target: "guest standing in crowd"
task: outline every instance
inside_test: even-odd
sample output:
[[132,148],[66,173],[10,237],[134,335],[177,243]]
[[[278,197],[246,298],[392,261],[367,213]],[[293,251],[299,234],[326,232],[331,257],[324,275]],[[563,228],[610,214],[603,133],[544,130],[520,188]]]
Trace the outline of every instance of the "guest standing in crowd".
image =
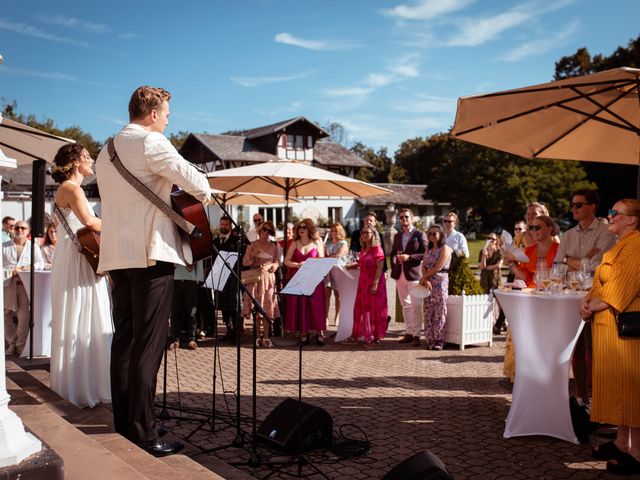
[[401,230],[394,237],[391,253],[391,276],[395,281],[397,293],[402,306],[402,311],[405,324],[405,334],[398,343],[410,343],[414,346],[419,346],[422,326],[422,303],[410,296],[410,290],[419,284],[421,273],[421,263],[427,248],[428,242],[425,234],[413,226],[413,212],[409,209],[402,209],[399,214]]
[[[242,316],[239,312],[239,307],[238,294],[239,286],[238,282],[234,276],[230,274],[222,290],[214,289],[216,298],[215,304],[216,308],[221,311],[223,323],[226,325],[226,331],[224,335],[219,337],[219,341],[235,341],[236,336],[236,332],[242,332],[243,327],[242,322]],[[233,270],[240,276],[240,267],[242,264],[245,247],[244,245],[240,246],[238,234],[232,231],[231,224],[231,218],[224,214],[219,221],[218,237],[213,240],[214,245],[218,251],[233,252],[238,252],[239,257]],[[216,280],[218,279],[214,279],[214,288]]]
[[535,243],[524,250],[529,260],[513,267],[515,278],[525,281],[528,287],[535,287],[535,276],[539,261],[543,260],[548,268],[552,267],[555,258],[560,244],[553,239],[559,235],[559,228],[555,221],[550,217],[545,214],[534,219],[528,230],[533,232],[533,238]]
[[[361,251],[360,234],[361,229],[353,230],[350,241],[350,251],[355,253],[359,253]],[[366,226],[378,229],[377,228],[377,214],[372,211],[368,212],[363,221],[363,227]],[[380,244],[386,259],[386,250],[384,240],[380,235]],[[386,261],[383,266],[383,271],[386,272],[387,268]]]
[[424,256],[422,266],[420,284],[430,290],[430,295],[424,300],[423,309],[424,307],[425,338],[428,350],[442,350],[444,346],[444,340],[447,311],[448,287],[448,270],[451,260],[452,248],[445,244],[443,227],[437,224],[429,227],[427,234],[428,242],[428,249]]
[[[279,252],[278,245],[270,240],[270,237],[275,237],[275,229],[272,221],[262,222],[258,230],[259,238],[248,247],[242,260],[243,265],[259,272],[259,277],[256,281],[246,284],[247,290],[261,305],[271,320],[280,315],[276,294],[276,280],[275,273],[279,266]],[[268,320],[258,313],[256,326],[258,334],[257,346],[270,348],[274,345],[269,337],[270,327]],[[243,312],[245,316],[250,314],[253,307],[251,299],[244,293]]]
[[15,225],[15,218],[9,216],[5,216],[2,221],[2,243],[9,241],[13,238],[13,234]]
[[81,407],[111,402],[110,376],[109,372],[111,343],[113,334],[110,299],[106,277],[96,275],[85,257],[78,252],[73,237],[80,228],[86,227],[95,232],[101,232],[101,219],[96,217],[87,200],[81,185],[84,178],[93,174],[92,166],[94,162],[85,148],[76,143],[62,146],[56,155],[51,169],[53,179],[60,184],[55,196],[55,208],[59,241],[57,245],[52,267],[51,289],[52,315],[52,332],[50,378],[51,388],[62,397]]
[[455,229],[458,223],[458,216],[455,212],[450,212],[445,215],[443,220],[444,226],[444,241],[452,250],[456,255],[460,256],[469,257],[469,251],[466,237],[460,232]]
[[384,255],[379,243],[379,233],[372,227],[365,226],[361,230],[360,237],[361,249],[358,262],[358,267],[360,271],[354,308],[352,335],[346,342],[353,342],[363,337],[366,346],[378,346],[380,341],[386,335],[388,307],[387,303],[386,280],[383,270]]
[[486,294],[489,294],[494,289],[498,288],[502,282],[501,270],[503,261],[503,256],[500,250],[499,239],[496,233],[491,233],[488,237],[488,244],[481,250],[479,267],[480,271],[480,284]]
[[109,272],[113,283],[112,297],[115,331],[112,343],[111,368],[112,403],[115,430],[151,454],[158,456],[172,455],[184,447],[182,443],[161,440],[156,429],[156,414],[154,408],[157,375],[166,346],[175,264],[184,265],[187,246],[181,243],[175,224],[143,195],[136,191],[118,171],[112,161],[111,151],[118,155],[123,165],[166,203],[170,204],[171,189],[176,185],[203,203],[211,200],[211,189],[205,176],[183,158],[163,134],[168,124],[171,94],[162,88],[143,86],[134,90],[129,103],[129,122],[101,151],[97,160],[97,179],[101,197],[103,232],[101,240],[99,272]]
[[[330,237],[325,243],[325,253],[326,257],[340,258],[349,252],[349,248],[345,239],[346,235],[344,229],[340,223],[336,223],[331,226],[330,233]],[[328,315],[331,295],[333,291],[335,302],[335,310],[334,325],[338,324],[340,304],[339,292],[332,283],[329,274],[325,289],[325,300],[327,315]]]
[[259,239],[259,230],[261,226],[264,221],[262,214],[257,213],[252,216],[253,228],[248,231],[246,235],[249,241],[249,242],[253,242]]
[[[602,223],[595,217],[600,201],[599,194],[594,190],[582,189],[574,192],[572,196],[571,205],[574,220],[578,221],[577,225],[563,234],[555,260],[559,264],[566,264],[568,272],[583,270],[593,273],[602,260],[603,253],[610,249],[615,243],[615,237],[608,229],[607,225]],[[592,348],[592,339],[591,324],[587,322],[577,340],[572,357],[572,365],[577,392],[578,402],[589,405],[589,386],[591,382]]]
[[44,263],[44,268],[48,270],[51,269],[52,264],[56,246],[58,240],[56,226],[55,222],[49,222],[46,229],[45,236],[41,249],[42,254]]
[[204,281],[204,270],[203,261],[197,261],[195,265],[188,267],[177,264],[174,274],[174,281],[171,312],[171,339],[168,347],[173,350],[179,348],[194,350],[198,348],[196,337],[198,305],[198,293],[199,287]]
[[[310,341],[310,333],[316,332],[316,344],[323,347],[325,343],[324,332],[326,328],[326,305],[324,295],[324,284],[320,282],[310,297],[289,295],[286,299],[286,328],[291,331],[301,330],[301,342],[308,345]],[[324,246],[318,234],[314,223],[309,217],[300,221],[294,229],[294,241],[286,252],[285,264],[287,271],[287,281],[292,278],[307,259],[324,257]],[[302,302],[302,317],[299,316],[299,302]]]
[[617,237],[617,243],[603,255],[602,262],[595,272],[593,288],[581,302],[581,313],[584,319],[593,321],[593,399],[591,409],[591,421],[617,425],[616,439],[593,449],[593,457],[607,461],[607,470],[613,473],[628,475],[640,474],[640,384],[640,337],[620,337],[617,330],[616,317],[621,312],[640,312],[640,201],[633,199],[624,199],[615,203],[608,215],[609,231]]
[[[14,234],[12,240],[3,243],[3,276],[5,343],[5,354],[20,356],[25,346],[29,330],[30,317],[29,312],[29,299],[23,283],[19,276],[18,272],[31,270],[31,242],[27,240],[31,229],[26,221],[16,221],[14,227]],[[35,242],[33,254],[35,269],[40,270],[44,268],[40,247]]]

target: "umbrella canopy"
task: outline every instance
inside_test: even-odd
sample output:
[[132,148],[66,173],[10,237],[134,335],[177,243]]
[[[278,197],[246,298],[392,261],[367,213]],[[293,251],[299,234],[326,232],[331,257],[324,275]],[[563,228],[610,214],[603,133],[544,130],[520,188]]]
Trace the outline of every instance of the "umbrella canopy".
[[56,136],[0,116],[0,147],[6,157],[16,159],[18,165],[31,164],[34,160],[41,159],[51,163],[60,147],[68,143],[74,143],[74,140]]
[[[228,205],[277,205],[286,203],[283,194],[277,195],[261,194],[245,192],[225,192],[220,190],[212,189],[212,194],[218,198],[221,203]],[[297,199],[290,198],[288,203],[299,203]]]
[[640,69],[624,68],[613,69],[590,75],[556,81],[528,87],[494,93],[460,98],[452,134],[457,138],[529,158],[546,158],[640,165]]
[[364,197],[392,192],[384,188],[375,186],[358,180],[298,162],[284,161],[275,161],[248,166],[212,172],[208,174],[210,186],[215,189],[222,190],[228,192],[247,191],[261,194],[284,195],[285,201],[292,197],[330,196],[335,197]]

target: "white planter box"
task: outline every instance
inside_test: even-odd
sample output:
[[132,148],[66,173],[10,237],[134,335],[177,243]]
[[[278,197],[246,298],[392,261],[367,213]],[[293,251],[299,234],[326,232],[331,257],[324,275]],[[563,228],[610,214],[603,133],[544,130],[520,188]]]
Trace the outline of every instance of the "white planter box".
[[486,344],[490,347],[492,343],[492,330],[494,321],[493,304],[493,295],[481,294],[483,295],[449,295],[447,303],[447,318],[445,338],[445,342],[459,345],[460,350],[464,350],[466,345]]

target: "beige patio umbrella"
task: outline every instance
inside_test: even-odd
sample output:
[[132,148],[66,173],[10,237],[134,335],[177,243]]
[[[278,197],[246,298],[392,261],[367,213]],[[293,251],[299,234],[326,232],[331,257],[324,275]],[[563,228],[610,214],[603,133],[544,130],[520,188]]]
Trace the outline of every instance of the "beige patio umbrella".
[[566,79],[512,90],[460,98],[452,133],[454,137],[528,158],[548,158],[636,165],[640,166],[640,69],[622,67],[584,76]]
[[55,155],[60,147],[68,143],[74,143],[74,140],[69,139],[57,136],[0,116],[0,147],[6,156],[10,158],[16,159],[18,166],[30,164],[35,160],[44,160],[48,163],[52,162]]
[[[228,205],[280,205],[285,203],[285,199],[283,195],[278,195],[264,194],[245,192],[227,192],[220,190],[212,189],[212,194],[219,199],[221,203]],[[288,203],[300,203],[296,198],[290,198]]]

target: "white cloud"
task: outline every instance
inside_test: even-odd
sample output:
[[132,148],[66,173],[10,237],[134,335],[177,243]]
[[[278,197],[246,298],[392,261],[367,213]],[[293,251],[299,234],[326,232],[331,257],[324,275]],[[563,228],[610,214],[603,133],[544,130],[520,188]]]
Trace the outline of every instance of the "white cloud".
[[35,17],[39,20],[50,25],[63,26],[69,28],[74,28],[95,33],[105,33],[110,30],[105,24],[94,23],[82,20],[75,17],[67,17],[60,14],[54,15],[39,15]]
[[44,31],[43,31],[36,27],[22,23],[13,23],[0,19],[0,29],[11,31],[23,35],[42,39],[55,42],[72,44],[80,46],[87,47],[89,43],[73,39],[63,37]]
[[430,20],[443,15],[460,10],[464,8],[476,0],[422,0],[412,5],[401,4],[391,9],[382,10],[382,14],[402,20]]
[[385,86],[394,81],[394,76],[392,75],[381,73],[369,73],[365,81],[368,86],[375,88]]
[[128,32],[126,33],[122,33],[117,35],[118,38],[123,40],[136,39],[141,37],[141,35],[137,33]]
[[172,118],[191,121],[191,122],[206,123],[221,123],[223,119],[220,115],[214,114],[208,111],[200,110],[195,110],[193,111],[173,111],[171,115]]
[[501,57],[502,60],[509,61],[518,61],[527,57],[543,54],[566,43],[566,40],[570,38],[577,31],[579,24],[579,20],[574,20],[554,35],[550,35],[526,42],[511,50]]
[[444,43],[449,46],[479,46],[495,38],[505,31],[519,26],[529,24],[539,17],[572,4],[575,0],[558,0],[554,2],[538,1],[517,5],[509,10],[495,15],[478,18],[464,18],[454,22],[458,27],[458,32]]
[[277,107],[269,110],[265,109],[257,108],[252,109],[261,116],[270,118],[273,117],[278,117],[284,114],[299,114],[299,113],[303,107],[303,102],[299,101],[293,101],[287,106]]
[[239,77],[231,76],[230,79],[234,82],[242,86],[249,87],[255,87],[268,84],[285,82],[290,81],[298,80],[306,77],[312,74],[314,71],[310,71],[294,75],[287,76],[273,77]]
[[32,77],[58,81],[79,82],[79,79],[75,76],[57,72],[51,72],[11,67],[4,65],[0,67],[0,74],[6,74],[18,76]]
[[323,90],[324,95],[331,97],[363,97],[368,95],[375,90],[374,89],[365,87],[339,87],[335,88],[331,88]]
[[361,47],[359,45],[354,43],[329,40],[313,40],[300,38],[285,32],[274,35],[275,42],[296,46],[307,49],[318,51],[324,51],[347,50]]
[[397,102],[393,104],[393,109],[399,111],[413,113],[446,113],[455,111],[457,103],[457,99],[451,99],[425,95],[416,95],[420,98],[419,100],[413,99]]

